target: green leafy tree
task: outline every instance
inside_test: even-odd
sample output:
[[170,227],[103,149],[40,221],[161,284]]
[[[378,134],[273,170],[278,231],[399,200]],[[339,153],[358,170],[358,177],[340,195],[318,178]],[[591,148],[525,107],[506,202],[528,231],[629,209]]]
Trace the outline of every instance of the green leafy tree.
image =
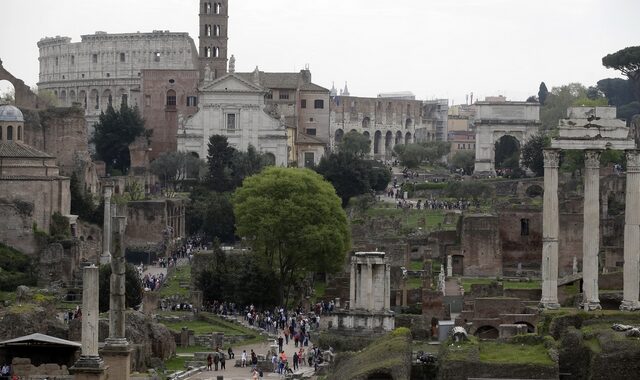
[[369,177],[372,168],[370,163],[364,160],[342,152],[338,152],[323,157],[315,169],[320,174],[333,185],[337,194],[341,199],[343,208],[347,206],[350,198],[368,192],[371,188]]
[[575,100],[579,98],[586,98],[587,88],[579,83],[570,83],[570,84],[552,88],[540,111],[540,119],[544,130],[548,130],[557,129],[560,118],[565,118],[567,115],[567,109],[573,105]]
[[95,127],[95,133],[91,141],[95,144],[97,157],[105,162],[108,170],[116,169],[123,173],[127,173],[130,167],[130,155],[129,146],[138,136],[145,136],[150,137],[150,131],[144,128],[144,120],[140,117],[137,107],[132,108],[123,103],[117,112],[111,105],[107,108],[106,112],[102,112]]
[[236,150],[228,144],[227,137],[219,135],[212,135],[209,140],[207,161],[209,168],[209,179],[210,187],[213,191],[222,192],[231,190],[233,187],[231,173],[231,164]]
[[266,266],[273,269],[275,276],[274,280],[280,286],[279,297],[281,301],[288,301],[290,290],[311,272],[331,272],[339,270],[344,263],[346,253],[350,247],[350,238],[347,218],[333,187],[318,174],[308,169],[282,168],[269,167],[260,173],[246,179],[242,187],[236,190],[233,200],[238,234],[244,238],[251,244],[253,251],[263,259]]
[[14,292],[19,285],[34,286],[37,282],[37,276],[36,267],[30,257],[12,248],[0,243],[0,291]]
[[466,174],[472,174],[474,169],[475,163],[475,152],[471,151],[457,151],[453,156],[451,160],[451,165],[456,169],[463,169]]
[[163,187],[170,188],[175,191],[180,183],[188,179],[199,179],[201,170],[204,164],[204,162],[192,154],[185,152],[168,152],[160,155],[150,164],[150,169],[151,173],[157,176],[161,180]]
[[201,188],[197,188],[191,193],[190,200],[187,206],[186,218],[187,228],[191,234],[200,233],[204,233],[208,239],[218,239],[224,243],[235,243],[235,220],[230,192],[224,193],[214,192]]
[[266,166],[273,164],[266,154],[258,153],[254,146],[250,144],[246,152],[235,151],[232,157],[230,167],[233,187],[235,188],[241,186],[245,178],[258,173]]
[[409,144],[407,145],[397,145],[394,147],[394,151],[397,155],[401,165],[405,167],[410,169],[417,168],[425,159],[427,154],[425,147],[419,144]]
[[538,94],[538,100],[541,105],[544,105],[549,94],[549,92],[545,83],[543,82],[540,83]]
[[78,215],[81,220],[96,224],[100,224],[103,219],[97,219],[97,217],[102,217],[103,211],[98,209],[91,197],[91,195],[82,189],[76,173],[73,173],[70,179],[71,210],[71,214]]
[[629,104],[635,100],[633,83],[629,79],[615,78],[606,78],[608,79],[603,79],[597,82],[597,87],[609,101],[609,104],[619,107]]
[[370,151],[371,144],[371,140],[367,137],[362,134],[355,131],[351,131],[343,136],[342,141],[338,145],[338,151],[345,154],[353,156],[362,158],[367,155]]
[[544,176],[544,162],[543,149],[550,146],[550,138],[542,134],[536,134],[524,144],[521,152],[523,165],[528,168],[538,176]]
[[445,188],[445,194],[449,197],[461,199],[470,199],[477,200],[481,198],[490,198],[492,195],[492,187],[481,181],[453,181],[448,183]]
[[[127,263],[125,273],[125,307],[130,308],[141,304],[143,295],[142,283],[137,270],[133,265]],[[109,310],[109,305],[110,279],[112,271],[111,266],[107,264],[100,267],[99,274],[99,309],[101,313]]]
[[634,84],[634,90],[636,99],[640,101],[640,46],[631,46],[633,47],[628,47],[606,56],[602,58],[602,62],[605,67],[617,70],[628,77]]

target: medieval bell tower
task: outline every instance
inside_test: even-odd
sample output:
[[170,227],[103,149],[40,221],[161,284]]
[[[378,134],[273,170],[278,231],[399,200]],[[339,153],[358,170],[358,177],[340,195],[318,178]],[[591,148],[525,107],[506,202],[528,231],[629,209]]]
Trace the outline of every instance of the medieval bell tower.
[[228,31],[228,0],[200,0],[200,4],[199,21],[200,25],[199,34],[199,62],[200,76],[201,80],[209,80],[221,77],[227,73],[227,53]]

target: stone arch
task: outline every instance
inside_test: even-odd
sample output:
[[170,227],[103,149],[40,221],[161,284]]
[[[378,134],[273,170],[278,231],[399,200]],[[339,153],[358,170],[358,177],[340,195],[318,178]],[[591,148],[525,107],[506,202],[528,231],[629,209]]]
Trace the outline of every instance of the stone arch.
[[536,332],[536,328],[531,323],[523,321],[519,321],[514,323],[517,325],[525,325],[527,329],[527,333],[534,333]]
[[370,124],[370,118],[368,117],[364,117],[362,121],[362,127],[365,128],[369,128]]
[[335,143],[338,144],[341,142],[344,136],[344,131],[341,129],[337,129],[335,132]]
[[7,141],[10,141],[14,139],[13,128],[12,124],[6,127],[6,132],[7,138],[6,136]]
[[542,196],[544,192],[543,188],[539,185],[530,185],[525,191],[526,195],[529,197],[533,198]]
[[362,134],[369,140],[370,144],[370,150],[373,145],[371,139],[370,133],[368,131],[364,131]]
[[496,327],[489,325],[484,325],[480,327],[475,331],[474,335],[480,339],[489,339],[493,340],[498,339],[499,335],[499,331]]
[[60,101],[61,106],[66,106],[67,104],[67,93],[65,89],[61,90],[59,99]]
[[75,90],[70,90],[69,93],[69,100],[70,104],[76,103],[77,101],[76,94]]
[[385,135],[385,151],[387,154],[388,155],[390,154],[392,149],[393,149],[394,138],[393,133],[392,131],[387,131]]
[[266,166],[275,166],[276,162],[276,158],[274,154],[270,152],[265,152],[264,155],[266,163]]
[[193,151],[188,153],[190,154],[194,157],[198,159],[200,158],[199,154],[197,152]]
[[112,107],[113,103],[113,100],[112,93],[110,89],[105,89],[102,94],[101,101],[100,109],[105,110],[111,105]]
[[494,147],[494,165],[496,169],[514,169],[519,166],[521,146],[520,141],[515,137],[510,134],[504,134],[495,140]]
[[411,118],[407,118],[405,121],[405,129],[408,129],[412,127],[413,126],[413,122]]
[[[9,83],[13,87],[14,99],[14,104],[19,107],[34,108],[39,108],[39,101],[37,95],[31,91],[31,89],[21,80],[15,77],[4,68],[0,60],[0,82],[5,81]],[[8,88],[8,85],[4,83],[0,83],[0,93],[3,89],[3,87]]]
[[405,136],[405,144],[407,144],[407,145],[412,143],[412,136],[410,132],[407,132]]
[[122,88],[121,87],[118,91],[118,107],[122,105],[123,104],[128,105],[128,92],[126,89]]
[[397,131],[396,134],[395,141],[395,145],[399,145],[403,144],[404,140],[403,141],[403,136],[401,131]]
[[81,106],[85,109],[87,109],[87,95],[85,90],[81,90],[78,94],[78,102],[83,105]]
[[355,129],[351,129],[350,132],[357,132],[355,133],[359,132]]
[[373,140],[374,146],[374,154],[380,154],[380,149],[382,141],[382,134],[379,130],[375,132],[374,137],[374,142]]

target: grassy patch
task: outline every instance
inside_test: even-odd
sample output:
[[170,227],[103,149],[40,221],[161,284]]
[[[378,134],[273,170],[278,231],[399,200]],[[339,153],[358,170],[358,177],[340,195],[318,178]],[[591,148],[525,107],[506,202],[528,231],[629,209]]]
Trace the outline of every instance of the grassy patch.
[[493,363],[516,364],[530,364],[547,366],[551,366],[555,365],[554,361],[549,357],[547,349],[542,344],[536,345],[517,345],[493,342],[484,342],[480,344],[480,360],[484,362]]
[[465,293],[470,291],[471,289],[471,285],[474,284],[483,284],[487,285],[491,283],[496,281],[496,279],[494,278],[462,278],[461,280]]
[[185,363],[188,358],[189,357],[185,357],[175,356],[174,357],[166,361],[165,362],[165,366],[167,370],[172,371],[180,371],[185,369]]
[[180,332],[183,327],[193,330],[195,334],[208,334],[214,332],[221,332],[228,336],[235,336],[239,335],[256,336],[255,332],[240,325],[226,321],[210,313],[200,313],[199,317],[202,318],[201,320],[165,323],[166,327],[175,332]]
[[418,271],[423,269],[423,262],[421,261],[411,261],[409,264],[409,268],[407,269],[414,271]]
[[593,352],[596,353],[601,353],[602,349],[599,342],[597,338],[594,338],[590,339],[584,340],[584,344]]
[[160,297],[166,297],[170,296],[175,295],[186,297],[189,295],[189,289],[181,286],[180,284],[190,283],[191,277],[191,270],[190,266],[180,266],[175,269],[169,276],[169,277],[161,289],[159,293]]
[[406,281],[407,289],[418,289],[422,288],[423,283],[422,278],[416,277],[411,277],[413,278],[408,278]]
[[315,283],[315,295],[317,298],[321,298],[325,295],[326,287],[326,283],[322,281],[320,281]]
[[456,228],[456,223],[448,225],[444,225],[444,213],[439,210],[429,210],[429,211],[413,209],[403,210],[404,209],[390,208],[394,205],[386,204],[382,207],[377,207],[366,210],[367,216],[371,218],[390,217],[400,218],[403,228],[409,228],[414,229],[420,227],[425,229],[425,226],[420,219],[425,218],[426,228],[430,230],[452,230]]

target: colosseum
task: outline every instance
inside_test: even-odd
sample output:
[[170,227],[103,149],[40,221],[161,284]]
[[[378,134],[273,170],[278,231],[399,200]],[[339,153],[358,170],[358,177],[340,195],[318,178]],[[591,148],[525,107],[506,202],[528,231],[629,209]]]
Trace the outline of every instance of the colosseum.
[[178,33],[166,31],[154,31],[150,33],[139,33],[110,34],[103,32],[81,36],[81,41],[73,43],[69,37],[42,38],[38,43],[40,66],[38,88],[51,91],[57,98],[60,106],[68,106],[78,102],[85,110],[89,135],[93,134],[93,126],[98,120],[98,116],[111,104],[117,109],[123,102],[132,106],[141,105],[141,78],[144,69],[185,70],[198,69],[198,51],[191,37],[186,33]]

